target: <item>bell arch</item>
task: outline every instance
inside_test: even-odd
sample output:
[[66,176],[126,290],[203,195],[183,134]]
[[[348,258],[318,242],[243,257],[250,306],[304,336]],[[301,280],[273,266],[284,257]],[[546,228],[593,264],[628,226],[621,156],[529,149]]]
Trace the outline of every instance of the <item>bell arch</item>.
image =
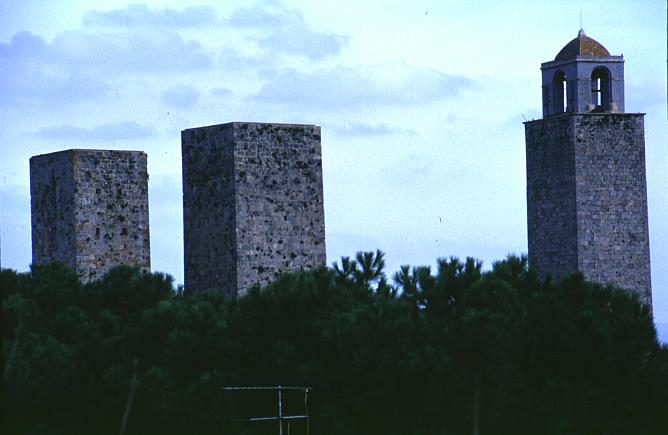
[[553,114],[562,113],[568,110],[568,104],[567,100],[568,96],[568,82],[566,74],[562,70],[558,70],[554,75],[553,84],[553,93],[554,97],[553,102]]
[[609,109],[611,102],[611,81],[610,79],[611,75],[609,70],[602,66],[600,66],[593,69],[591,76],[591,91],[592,99],[591,104],[598,108],[605,110]]

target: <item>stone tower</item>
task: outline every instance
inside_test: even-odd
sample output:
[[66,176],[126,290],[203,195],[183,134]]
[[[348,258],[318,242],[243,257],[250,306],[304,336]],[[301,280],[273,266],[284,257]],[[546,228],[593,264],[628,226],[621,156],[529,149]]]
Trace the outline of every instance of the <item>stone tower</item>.
[[542,79],[543,119],[525,122],[527,178],[528,244],[530,266],[541,275],[550,274],[556,278],[579,270],[590,280],[606,284],[613,284],[638,294],[641,300],[651,308],[651,293],[643,114],[624,112],[624,57],[611,55],[606,48],[580,30],[577,37],[568,43],[553,60],[541,65]]
[[33,264],[41,264],[58,261],[73,268],[85,283],[102,277],[111,267],[122,264],[139,266],[148,271],[150,267],[147,155],[137,151],[81,150],[75,149],[35,156],[30,159],[32,240]]
[[232,123],[183,130],[182,138],[184,226],[185,284],[186,291],[214,290],[232,297],[244,294],[253,284],[266,284],[282,272],[326,264],[320,135],[320,127],[312,125],[245,123]]

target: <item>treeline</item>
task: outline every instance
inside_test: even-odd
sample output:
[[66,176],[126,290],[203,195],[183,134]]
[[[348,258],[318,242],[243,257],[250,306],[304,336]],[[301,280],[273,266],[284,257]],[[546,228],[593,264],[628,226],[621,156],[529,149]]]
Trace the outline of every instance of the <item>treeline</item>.
[[649,310],[624,291],[589,283],[579,273],[559,282],[539,280],[527,267],[526,258],[509,257],[484,273],[476,260],[439,259],[436,267],[404,267],[388,280],[381,251],[344,259],[333,267],[283,275],[266,288],[254,288],[239,300],[226,300],[215,294],[185,294],[174,289],[171,277],[158,273],[146,274],[125,266],[114,269],[101,280],[84,286],[72,271],[60,265],[35,266],[30,273],[1,272],[4,381],[2,423],[5,433],[21,435],[130,434],[276,434],[276,422],[248,422],[248,418],[277,415],[276,392],[222,390],[223,386],[310,386],[308,398],[300,391],[284,392],[284,414],[309,414],[311,419],[286,421],[283,434],[504,434],[668,434],[668,347],[659,346]]

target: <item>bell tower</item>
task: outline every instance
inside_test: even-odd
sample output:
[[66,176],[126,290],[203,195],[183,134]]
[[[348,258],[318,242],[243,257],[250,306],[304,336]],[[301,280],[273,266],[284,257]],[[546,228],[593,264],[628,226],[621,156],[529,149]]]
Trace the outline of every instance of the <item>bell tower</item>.
[[580,29],[578,36],[561,49],[553,61],[549,61],[542,64],[543,113],[544,117],[566,112],[575,113],[592,112],[624,112],[624,63],[623,56],[612,56],[605,47],[585,34],[584,30]]
[[644,144],[644,113],[625,113],[623,57],[611,55],[606,48],[580,30],[577,37],[564,46],[553,60],[541,64],[542,80],[543,118],[525,122],[527,178],[528,245],[530,266],[542,276],[549,274],[555,279],[580,270],[587,279],[605,284],[612,284],[638,294],[642,302],[651,307],[651,287]]

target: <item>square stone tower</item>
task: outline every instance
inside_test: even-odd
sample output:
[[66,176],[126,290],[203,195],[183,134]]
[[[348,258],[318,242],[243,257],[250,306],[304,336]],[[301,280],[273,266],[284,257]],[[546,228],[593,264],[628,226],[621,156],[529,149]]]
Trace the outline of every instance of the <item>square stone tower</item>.
[[232,297],[244,294],[253,284],[266,284],[282,272],[323,265],[326,261],[320,135],[320,127],[313,125],[246,123],[233,122],[225,124],[182,130],[185,275],[185,291],[213,290]]
[[527,179],[529,265],[541,275],[551,274],[555,279],[580,270],[587,279],[605,284],[612,284],[636,293],[644,303],[652,308],[645,163],[643,114],[624,113],[623,60],[621,56],[611,56],[605,48],[581,30],[577,37],[564,47],[553,61],[543,63],[543,119],[525,122]]
[[150,270],[147,155],[138,151],[118,151],[73,149],[54,153],[35,156],[30,159],[32,236],[33,264],[42,264],[56,261],[64,263],[76,271],[82,281],[87,282],[101,278],[111,267],[122,264],[139,266],[145,270]]

